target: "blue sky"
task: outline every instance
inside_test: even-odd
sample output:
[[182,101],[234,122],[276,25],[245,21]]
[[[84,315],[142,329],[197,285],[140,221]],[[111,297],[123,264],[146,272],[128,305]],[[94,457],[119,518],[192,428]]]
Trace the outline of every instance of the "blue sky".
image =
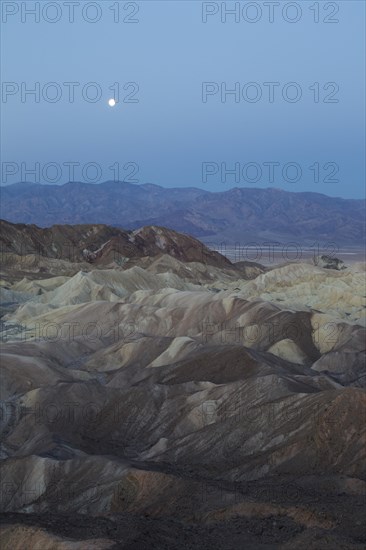
[[[51,4],[36,23],[32,15],[21,12],[21,2],[3,2],[2,25],[2,121],[2,185],[20,181],[25,172],[38,164],[36,176],[28,175],[29,181],[65,183],[69,179],[70,163],[74,163],[74,180],[85,181],[114,179],[118,165],[121,179],[170,187],[197,186],[214,192],[236,187],[278,187],[290,191],[314,191],[336,196],[359,198],[365,193],[364,139],[365,45],[365,7],[362,1],[275,3],[273,21],[269,21],[269,7],[262,2],[240,2],[236,15],[227,14],[225,23],[220,2],[170,1],[115,2],[104,0],[93,3],[82,1],[75,3],[74,22],[69,21],[69,8],[60,0],[58,10]],[[113,109],[106,103],[115,93],[108,88],[117,82],[120,90],[119,102]],[[34,88],[37,81],[40,90],[39,103],[30,95],[22,96],[22,90]],[[74,102],[69,101],[70,86],[64,82],[76,82]],[[269,101],[269,82],[275,82],[273,102]],[[114,22],[115,13],[117,3],[120,10],[120,22]],[[214,90],[203,103],[202,90]],[[100,91],[101,99],[93,103],[93,93]],[[59,101],[52,102],[54,94],[62,92]],[[225,89],[238,92],[221,97]],[[30,10],[38,2],[25,2]],[[235,7],[235,2],[226,2],[227,9]],[[91,4],[82,16],[81,9],[87,4]],[[122,22],[123,18],[138,21],[134,23]],[[254,103],[254,93],[262,96]],[[98,85],[84,88],[91,81]],[[302,95],[295,103],[295,94]],[[338,19],[337,23],[324,22]]]

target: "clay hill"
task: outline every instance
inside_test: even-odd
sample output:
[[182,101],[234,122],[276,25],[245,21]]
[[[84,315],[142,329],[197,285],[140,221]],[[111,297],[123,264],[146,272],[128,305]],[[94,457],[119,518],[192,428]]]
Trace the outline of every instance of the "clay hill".
[[365,201],[330,197],[320,193],[304,192],[289,192],[278,189],[235,188],[222,192],[217,192],[189,187],[185,188],[165,188],[151,184],[135,185],[124,182],[107,182],[96,185],[75,182],[62,185],[45,185],[22,183],[1,187],[1,217],[16,223],[36,224],[44,227],[56,224],[91,224],[102,223],[129,229],[134,229],[148,225],[163,226],[211,241],[224,240],[228,242],[238,241],[243,244],[255,241],[261,243],[269,240],[294,241],[311,245],[315,242],[332,242],[338,245],[363,246],[365,232]]
[[235,264],[206,248],[198,240],[154,225],[128,231],[102,225],[53,226],[48,229],[2,222],[3,263],[0,275],[2,301],[1,414],[1,548],[165,550],[204,549],[295,550],[363,549],[366,543],[364,524],[366,478],[365,311],[365,264],[355,263],[338,270],[298,261],[268,268],[250,262]]

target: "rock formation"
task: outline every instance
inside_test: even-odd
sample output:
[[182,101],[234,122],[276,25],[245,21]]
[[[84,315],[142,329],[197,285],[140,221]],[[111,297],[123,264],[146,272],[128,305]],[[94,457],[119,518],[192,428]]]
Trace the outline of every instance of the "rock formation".
[[[2,270],[1,458],[2,548],[76,548],[173,549],[194,548],[304,549],[364,548],[366,539],[362,525],[366,483],[365,470],[365,267],[359,263],[339,271],[301,262],[265,269],[258,264],[234,264],[189,237],[156,226],[125,232],[105,226],[62,226],[45,229],[3,223],[4,264]],[[70,260],[60,250],[64,238],[75,245],[75,254]],[[38,245],[43,254],[28,249],[24,255],[24,247]],[[92,252],[96,258],[85,258],[84,249]]]

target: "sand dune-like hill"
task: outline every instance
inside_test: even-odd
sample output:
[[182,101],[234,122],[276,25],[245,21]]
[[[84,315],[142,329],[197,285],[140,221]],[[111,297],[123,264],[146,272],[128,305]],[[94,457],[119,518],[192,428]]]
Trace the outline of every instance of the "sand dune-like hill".
[[[215,253],[208,262],[200,261],[194,240],[167,230],[150,227],[124,234],[141,253],[121,265],[111,260],[109,244],[114,237],[112,229],[96,225],[96,258],[71,261],[52,256],[52,244],[45,245],[45,255],[33,264],[9,242],[0,290],[2,298],[1,416],[2,540],[5,548],[153,548],[246,548],[253,549],[360,548],[366,544],[362,523],[366,480],[366,426],[364,297],[365,271],[362,263],[339,271],[304,263],[294,263],[266,269],[257,264],[236,266]],[[51,228],[48,235],[73,235],[81,246],[92,248],[91,228],[78,227],[65,229]],[[10,226],[8,238],[40,239],[37,228]],[[25,257],[28,269],[18,269]],[[55,262],[64,262],[56,275]]]

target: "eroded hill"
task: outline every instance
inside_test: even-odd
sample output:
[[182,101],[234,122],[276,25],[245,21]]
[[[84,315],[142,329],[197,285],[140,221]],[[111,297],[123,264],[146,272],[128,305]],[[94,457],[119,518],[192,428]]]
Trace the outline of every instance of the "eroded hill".
[[[305,549],[363,548],[366,542],[363,521],[366,482],[365,473],[365,269],[360,263],[339,272],[299,262],[267,270],[255,264],[236,265],[190,238],[155,226],[128,233],[104,226],[39,228],[6,224],[2,292],[3,296],[1,381],[2,419],[2,499],[4,548],[24,548],[25,540],[44,548],[194,548]],[[58,245],[66,237],[74,240],[76,258],[60,257]],[[22,243],[41,245],[43,253],[23,252]],[[126,247],[122,263],[114,248],[115,239]],[[86,258],[85,249],[95,256]]]

